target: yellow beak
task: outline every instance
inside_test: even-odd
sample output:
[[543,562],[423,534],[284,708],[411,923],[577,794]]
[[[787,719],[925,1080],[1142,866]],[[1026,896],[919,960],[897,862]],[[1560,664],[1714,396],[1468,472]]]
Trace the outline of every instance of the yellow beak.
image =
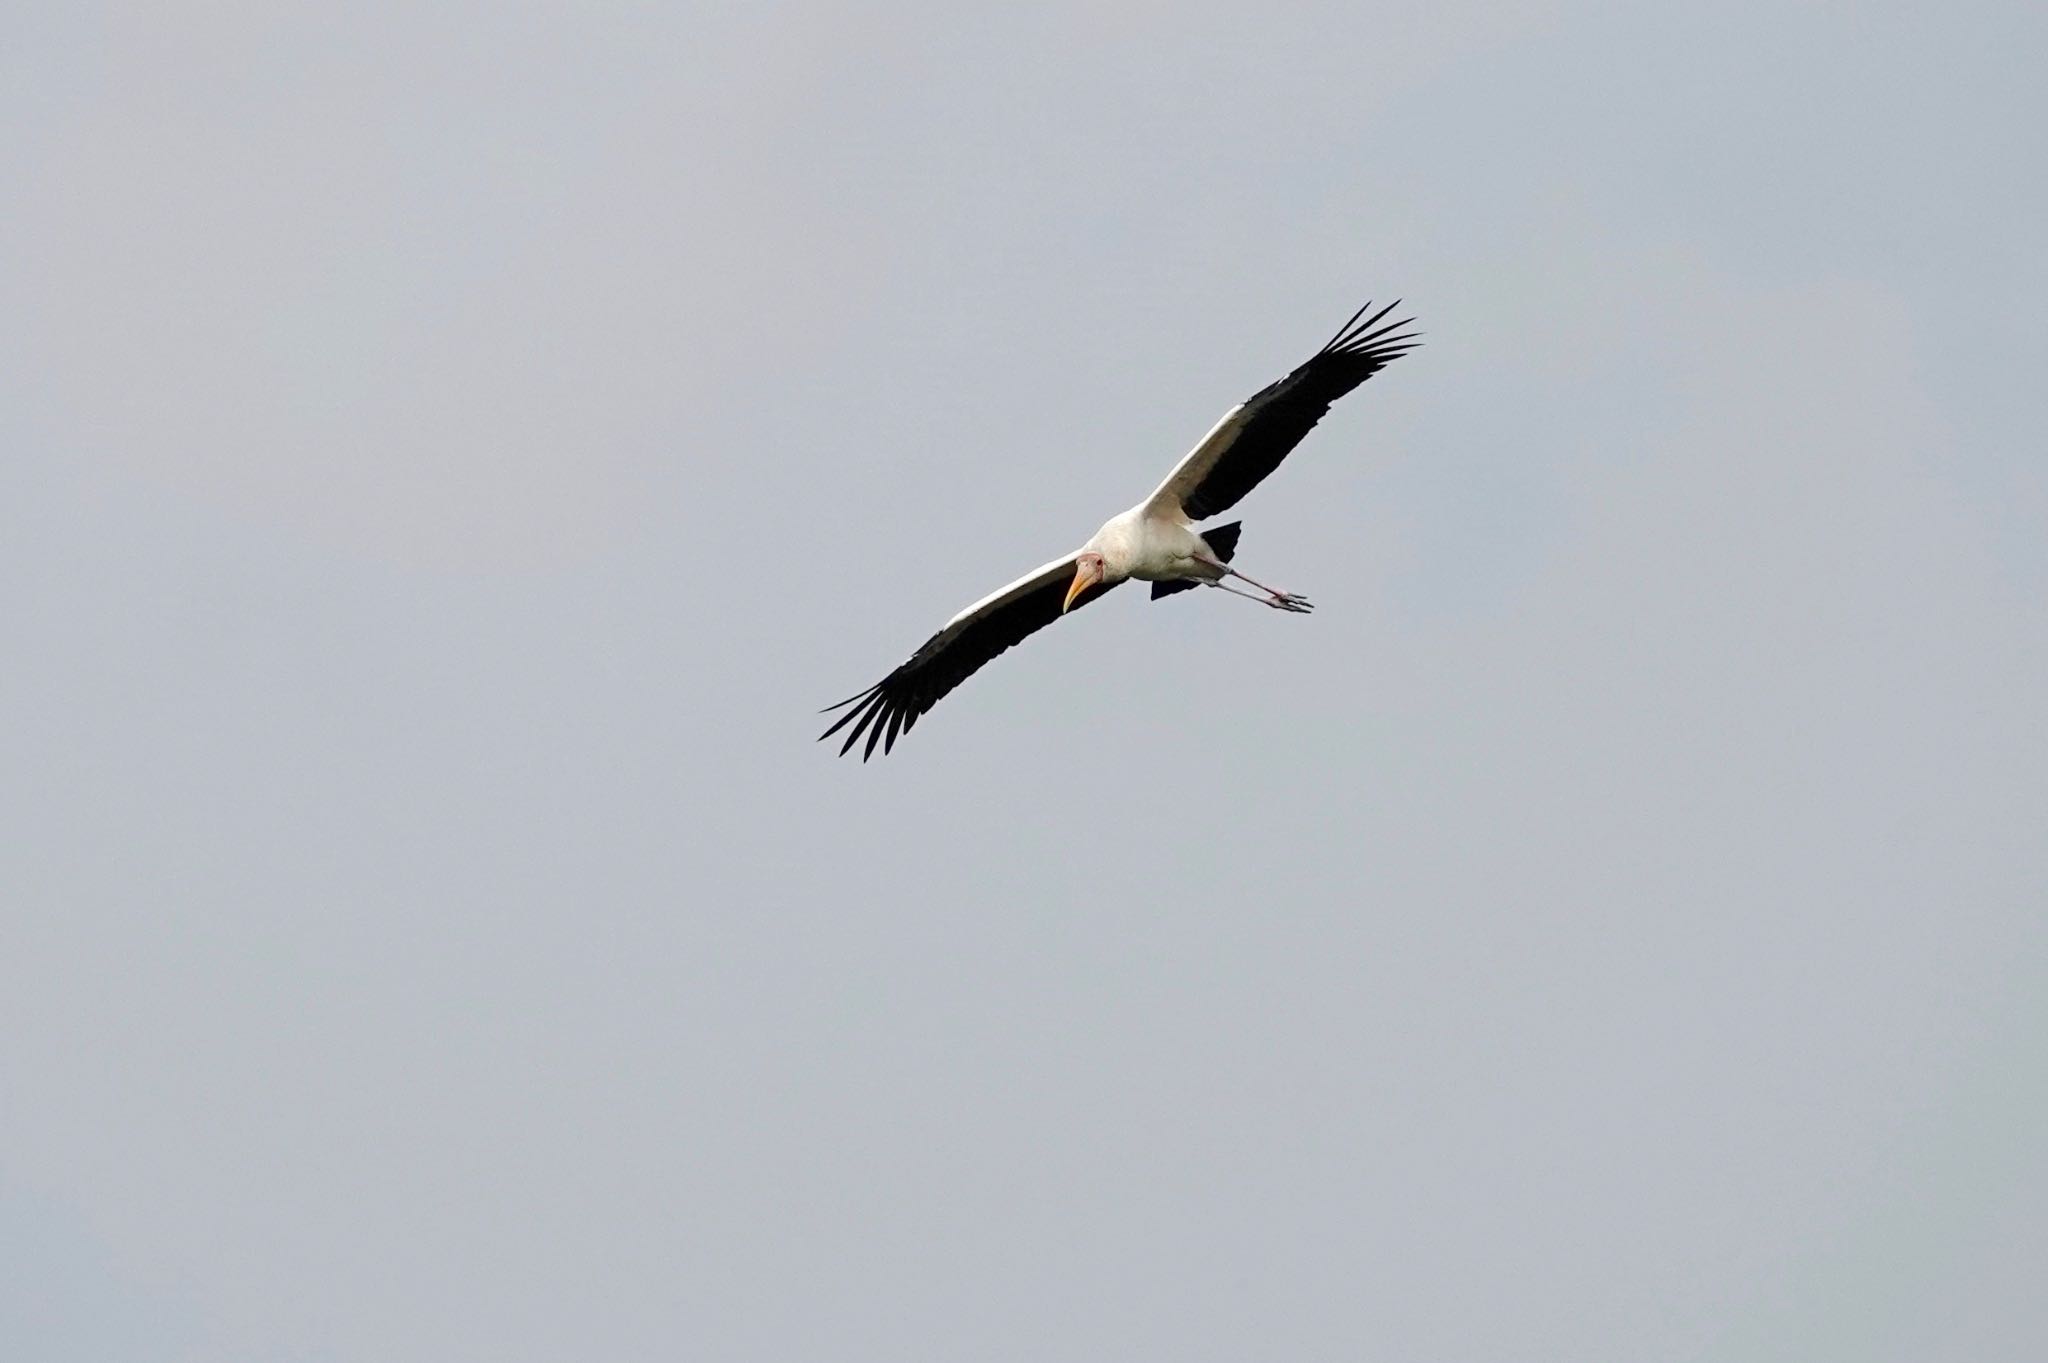
[[1067,593],[1062,606],[1062,615],[1068,611],[1077,597],[1088,587],[1093,585],[1093,580],[1084,569],[1077,569],[1076,575]]

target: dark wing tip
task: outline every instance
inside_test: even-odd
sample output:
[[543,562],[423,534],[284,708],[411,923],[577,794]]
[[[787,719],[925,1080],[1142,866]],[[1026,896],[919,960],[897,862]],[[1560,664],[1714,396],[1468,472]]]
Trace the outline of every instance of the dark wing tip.
[[853,719],[857,717],[857,721],[847,735],[837,755],[844,756],[861,737],[864,729],[868,727],[877,707],[871,703],[849,714],[848,718]]
[[850,705],[871,695],[880,688],[881,682],[858,693],[846,699],[823,708],[816,713],[823,714],[828,714]]
[[1326,351],[1334,348],[1365,312],[1372,307],[1372,300],[1368,301],[1344,323],[1325,345],[1322,350]]
[[860,728],[866,726],[863,716],[871,714],[875,705],[881,698],[879,694],[884,683],[879,684],[829,709],[839,709],[846,706],[854,706],[832,723],[819,737],[818,742],[828,738],[844,727],[858,720],[854,734],[849,737],[849,747],[853,738],[858,736]]
[[879,742],[884,754],[890,751],[896,738],[916,721],[919,690],[905,675],[906,668],[899,668],[881,682],[827,710],[845,710],[817,739],[823,741],[850,727],[837,754],[844,757],[865,738],[863,761],[873,756]]
[[[1374,306],[1370,301],[1356,312],[1322,349],[1321,353],[1356,348],[1387,315],[1400,306],[1402,299],[1396,299],[1367,318],[1366,313]],[[1387,328],[1382,331],[1382,335],[1395,328]],[[1396,322],[1395,327],[1406,324]]]

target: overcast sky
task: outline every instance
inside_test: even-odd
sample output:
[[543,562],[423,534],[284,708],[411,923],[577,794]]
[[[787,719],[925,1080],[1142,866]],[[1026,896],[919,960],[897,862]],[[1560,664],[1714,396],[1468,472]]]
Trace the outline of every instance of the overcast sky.
[[[0,1353],[24,1363],[666,1360],[2034,1360],[2048,1355],[2048,440],[2040,6],[1377,4],[14,5],[0,30]],[[1428,340],[1353,396],[1243,506],[1242,566],[1319,604],[1293,617],[1210,594],[1120,594],[1003,657],[866,768],[814,744],[818,707],[873,682],[959,606],[1080,541],[1152,483],[1229,406],[1307,356],[1363,300],[1400,294]]]

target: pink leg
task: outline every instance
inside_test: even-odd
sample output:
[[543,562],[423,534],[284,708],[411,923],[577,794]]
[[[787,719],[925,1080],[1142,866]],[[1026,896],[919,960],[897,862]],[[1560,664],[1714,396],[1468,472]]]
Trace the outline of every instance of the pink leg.
[[1314,608],[1307,598],[1273,589],[1222,563],[1207,559],[1211,566],[1230,576],[1246,581],[1268,595],[1263,598],[1230,588],[1219,582],[1209,584],[1238,595],[1261,602],[1274,608],[1297,613],[1307,613]]
[[1222,582],[1208,581],[1202,584],[1263,605],[1273,605],[1270,598],[1234,588]]

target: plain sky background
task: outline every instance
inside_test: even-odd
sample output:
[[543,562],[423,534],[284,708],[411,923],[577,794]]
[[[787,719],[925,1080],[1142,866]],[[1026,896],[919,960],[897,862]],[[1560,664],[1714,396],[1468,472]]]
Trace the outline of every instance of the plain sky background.
[[[10,5],[0,29],[0,1353],[11,1361],[889,1360],[2036,1360],[2048,1353],[2048,420],[2043,420],[2048,11],[2033,5],[1344,4]],[[961,604],[1068,547],[1143,493],[1224,409],[1308,355],[1364,298],[1402,294],[1429,339],[1341,405],[1242,512],[1244,566],[1319,603],[1313,618],[1130,590],[1004,657],[865,769],[814,744],[817,707],[876,680]]]

